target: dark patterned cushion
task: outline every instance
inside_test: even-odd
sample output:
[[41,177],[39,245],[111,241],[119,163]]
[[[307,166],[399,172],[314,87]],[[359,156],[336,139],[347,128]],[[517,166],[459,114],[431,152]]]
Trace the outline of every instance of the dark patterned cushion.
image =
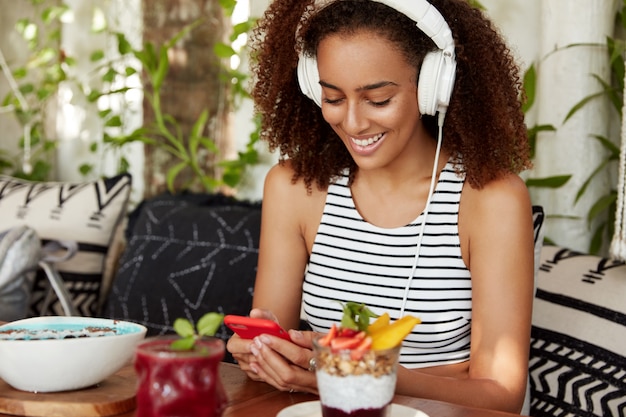
[[[120,260],[118,273],[112,287],[104,313],[107,317],[135,321],[148,327],[148,336],[172,333],[174,319],[182,317],[196,321],[205,313],[212,311],[228,314],[248,315],[251,308],[257,261],[261,213],[260,204],[239,201],[220,195],[206,195],[190,194],[179,196],[163,195],[147,201],[135,210],[129,221],[127,245]],[[225,340],[233,333],[222,325],[217,336]]]
[[[114,177],[82,182],[32,182],[0,175],[0,231],[24,224],[34,229],[44,245],[50,241],[72,241],[78,243],[78,252],[70,259],[55,265],[70,292],[74,306],[81,315],[89,316],[98,315],[100,294],[108,272],[106,268],[110,245],[116,230],[125,215],[131,188],[131,177],[128,173]],[[47,305],[51,293],[48,280],[44,272],[40,269],[34,283],[30,315],[63,315],[64,311],[56,297]]]
[[621,262],[583,254],[555,246],[545,246],[542,255],[534,308],[530,360],[531,416],[624,416],[626,411],[626,265]]

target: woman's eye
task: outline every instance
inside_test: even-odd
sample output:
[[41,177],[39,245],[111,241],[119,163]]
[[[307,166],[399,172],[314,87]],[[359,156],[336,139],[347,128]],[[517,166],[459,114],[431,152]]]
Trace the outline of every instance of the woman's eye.
[[342,100],[341,98],[337,99],[335,99],[325,98],[323,101],[328,104],[333,105],[340,103]]
[[[383,107],[387,105],[391,102],[391,98],[381,101],[368,100],[366,101],[375,107]],[[328,104],[331,105],[336,105],[340,104],[344,102],[344,98],[339,98],[335,99],[329,98],[325,98],[324,97],[323,102]]]
[[385,99],[387,100],[379,101],[374,101],[370,100],[370,102],[373,106],[378,107],[382,107],[387,105],[390,103],[391,99]]

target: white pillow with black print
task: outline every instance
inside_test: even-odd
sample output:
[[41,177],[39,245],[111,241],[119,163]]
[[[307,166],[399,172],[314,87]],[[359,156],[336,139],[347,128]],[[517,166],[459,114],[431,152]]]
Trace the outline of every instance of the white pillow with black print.
[[613,416],[624,415],[626,402],[626,263],[581,253],[557,246],[545,246],[542,251],[541,262],[533,311],[531,350],[529,367],[531,386],[531,416]]
[[[109,249],[117,228],[124,217],[131,189],[131,175],[121,174],[113,177],[81,182],[36,182],[0,175],[0,231],[20,225],[27,225],[36,231],[43,244],[49,241],[72,241],[78,244],[78,252],[68,260],[56,264],[57,269],[63,278],[73,298],[74,305],[81,315],[92,316],[98,314],[100,294],[105,276],[113,275],[106,268]],[[50,309],[42,310],[47,305],[48,284],[44,274],[39,274],[33,293],[32,315],[64,314],[57,302],[51,304]]]

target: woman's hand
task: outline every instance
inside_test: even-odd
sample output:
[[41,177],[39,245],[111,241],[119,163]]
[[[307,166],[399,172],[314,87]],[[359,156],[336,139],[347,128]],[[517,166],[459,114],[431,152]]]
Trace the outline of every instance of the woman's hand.
[[[251,353],[251,348],[253,341],[249,339],[243,339],[235,333],[228,341],[225,348],[230,352],[240,367],[251,379],[259,381],[262,380],[253,369],[250,362],[254,362],[254,357]],[[269,310],[256,309],[252,309],[250,313],[250,317],[268,319],[273,321],[277,321],[276,317]]]
[[251,379],[259,381],[262,380],[251,367],[251,361],[254,361],[254,357],[250,352],[253,341],[248,339],[243,339],[235,333],[228,341],[225,348],[230,352],[240,367]]
[[[264,381],[283,391],[300,391],[317,393],[315,374],[312,365],[314,355],[312,351],[312,339],[316,334],[312,332],[303,332],[296,330],[288,330],[292,343],[274,336],[262,335],[251,340],[243,339],[237,335],[233,335],[227,343],[227,348],[244,372],[252,379],[258,381]],[[275,316],[271,311],[262,309],[252,309],[249,317],[266,319],[277,321]]]
[[263,335],[254,338],[249,350],[253,357],[248,364],[251,370],[260,378],[281,391],[297,391],[317,394],[317,387],[314,369],[312,366],[314,354],[312,350],[312,339],[316,334],[312,332],[303,332],[296,330],[289,330],[292,343],[273,336]]

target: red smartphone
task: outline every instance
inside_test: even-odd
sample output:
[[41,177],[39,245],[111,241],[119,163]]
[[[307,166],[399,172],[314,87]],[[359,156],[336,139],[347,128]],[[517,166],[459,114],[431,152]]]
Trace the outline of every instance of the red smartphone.
[[226,315],[223,320],[228,327],[241,337],[245,339],[251,339],[259,335],[264,334],[274,335],[289,341],[290,339],[288,332],[281,327],[278,323],[268,319],[263,319],[234,315]]

